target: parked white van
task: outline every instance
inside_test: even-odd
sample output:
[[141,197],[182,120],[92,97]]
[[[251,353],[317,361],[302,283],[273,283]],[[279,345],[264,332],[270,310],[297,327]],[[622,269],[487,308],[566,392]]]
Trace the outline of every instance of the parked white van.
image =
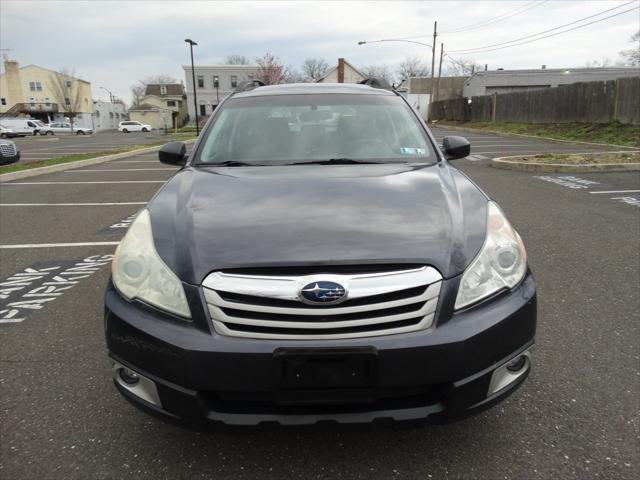
[[14,135],[17,136],[38,135],[41,129],[47,126],[39,120],[23,118],[2,118],[2,125],[6,128],[12,130]]
[[144,132],[148,132],[152,130],[152,127],[149,125],[143,124],[137,121],[124,121],[119,123],[118,131],[126,133],[140,131]]

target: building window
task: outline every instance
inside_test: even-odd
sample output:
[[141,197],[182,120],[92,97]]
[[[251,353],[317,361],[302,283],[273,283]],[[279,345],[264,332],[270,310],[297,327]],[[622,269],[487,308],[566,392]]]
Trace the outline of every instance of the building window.
[[206,116],[206,105],[202,104],[201,106],[200,104],[200,115],[202,116]]
[[174,107],[176,106],[176,102],[174,101],[167,101],[167,106],[170,107]]
[[45,104],[46,107],[51,107],[51,104],[50,97],[46,97],[44,98]]
[[219,88],[219,78],[216,74],[216,76],[213,76],[213,88]]
[[65,97],[65,105],[69,106],[70,105],[70,101],[68,97]]
[[198,88],[204,88],[204,77],[200,75],[197,78],[197,82]]
[[41,82],[34,81],[36,82],[29,82],[30,91],[43,91],[42,86]]
[[167,91],[166,87],[165,85],[161,85],[160,87],[160,91],[161,95],[166,95]]
[[73,83],[69,80],[68,79],[65,83],[65,84],[67,88],[71,88],[72,84]]
[[237,76],[233,75],[231,77],[231,87],[233,88],[237,87]]
[[35,108],[35,97],[28,97],[28,101],[29,103],[31,108]]
[[1,99],[0,97],[0,103],[1,105],[5,105],[7,104],[6,102],[6,98],[2,97]]

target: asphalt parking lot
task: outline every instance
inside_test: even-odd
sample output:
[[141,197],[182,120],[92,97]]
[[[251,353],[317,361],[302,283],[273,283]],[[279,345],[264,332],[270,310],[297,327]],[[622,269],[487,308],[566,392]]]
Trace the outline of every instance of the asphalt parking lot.
[[[137,155],[90,167],[0,184],[0,477],[9,479],[164,478],[323,478],[410,479],[477,478],[548,479],[637,478],[640,459],[638,436],[640,432],[640,173],[558,174],[541,175],[489,168],[488,157],[547,151],[587,151],[584,146],[470,133],[474,157],[454,162],[503,207],[527,245],[530,264],[538,284],[539,320],[532,374],[522,388],[500,405],[476,417],[452,425],[405,429],[380,428],[364,431],[338,430],[262,430],[197,433],[177,428],[150,417],[132,407],[115,391],[106,354],[102,319],[103,297],[112,253],[133,216],[176,169],[158,163],[156,154]],[[464,133],[435,129],[436,136]]]
[[116,131],[104,131],[89,135],[67,135],[45,136],[33,136],[21,137],[10,139],[18,145],[21,151],[21,162],[25,163],[59,157],[79,154],[99,152],[110,150],[125,146],[150,144],[160,142],[164,137],[159,131],[145,132],[131,132],[126,134]]

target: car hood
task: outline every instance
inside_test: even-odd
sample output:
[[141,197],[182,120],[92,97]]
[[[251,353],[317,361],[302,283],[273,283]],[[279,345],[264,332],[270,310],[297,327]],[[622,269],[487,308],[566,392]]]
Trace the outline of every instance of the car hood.
[[238,268],[390,264],[417,264],[434,266],[446,278],[460,274],[475,256],[483,244],[486,231],[486,196],[462,173],[443,162],[431,166],[402,164],[329,166],[323,165],[255,167],[184,168],[168,181],[149,204],[155,245],[162,259],[185,282],[199,284],[210,271]]

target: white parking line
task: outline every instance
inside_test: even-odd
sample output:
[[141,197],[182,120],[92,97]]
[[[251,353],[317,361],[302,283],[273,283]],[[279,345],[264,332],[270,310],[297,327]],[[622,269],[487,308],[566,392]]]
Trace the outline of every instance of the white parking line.
[[640,190],[616,190],[612,191],[592,191],[588,193],[595,194],[601,194],[620,193],[636,193],[640,192]]
[[105,202],[103,203],[0,203],[0,207],[21,207],[44,206],[108,206],[131,205],[145,205],[149,202]]
[[128,181],[124,180],[122,181],[76,181],[44,182],[5,182],[0,184],[5,186],[10,185],[53,185],[76,184],[130,184],[153,183],[165,183],[165,180],[130,180]]
[[22,249],[45,248],[74,247],[91,246],[116,246],[121,242],[77,242],[75,243],[60,243],[38,244],[22,244],[4,245],[0,245],[0,249]]
[[70,170],[65,173],[74,173],[95,172],[120,172],[143,171],[177,171],[177,168],[133,168],[129,169],[86,169]]

